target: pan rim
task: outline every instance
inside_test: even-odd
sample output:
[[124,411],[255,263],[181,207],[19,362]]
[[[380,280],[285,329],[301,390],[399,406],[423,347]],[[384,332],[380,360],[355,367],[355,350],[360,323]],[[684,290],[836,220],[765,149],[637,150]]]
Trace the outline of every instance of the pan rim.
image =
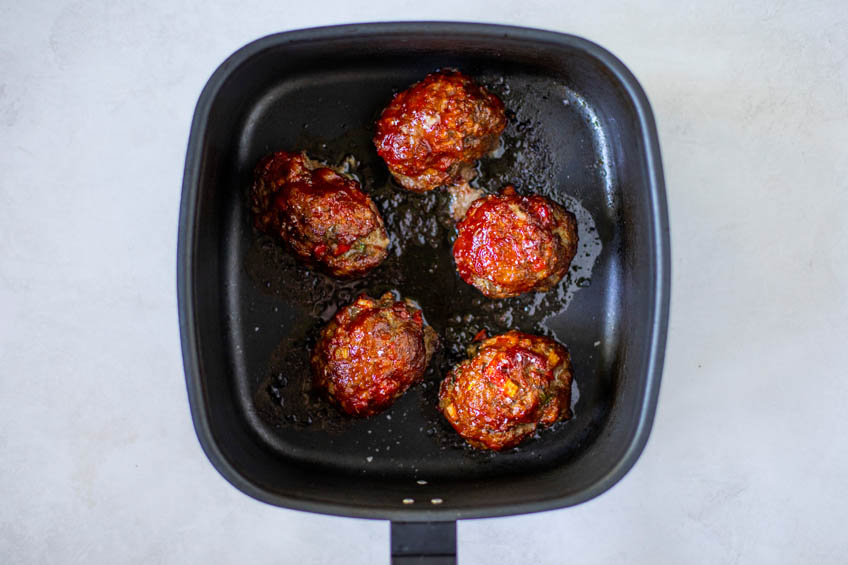
[[[347,517],[409,521],[435,521],[494,517],[545,511],[576,505],[602,494],[621,480],[638,460],[649,438],[658,398],[665,352],[670,304],[670,244],[668,215],[658,136],[654,117],[647,96],[635,77],[618,58],[601,46],[578,36],[533,28],[465,22],[421,21],[362,23],[301,29],[271,34],[253,41],[234,52],[214,71],[200,94],[192,119],[183,178],[179,220],[177,256],[177,295],[182,352],[189,404],[196,435],[206,456],[221,475],[237,489],[259,501],[291,509]],[[233,71],[250,58],[270,47],[299,42],[316,42],[366,35],[431,35],[435,33],[459,33],[481,37],[545,43],[580,49],[600,61],[624,87],[634,106],[644,142],[652,222],[650,228],[654,236],[655,280],[645,390],[637,424],[627,449],[615,466],[588,487],[574,494],[466,509],[458,508],[437,508],[401,509],[392,507],[351,505],[302,496],[297,498],[268,491],[250,480],[231,463],[217,445],[209,421],[199,354],[190,259],[194,256],[199,168],[202,157],[200,140],[209,120],[211,107],[220,89]]]

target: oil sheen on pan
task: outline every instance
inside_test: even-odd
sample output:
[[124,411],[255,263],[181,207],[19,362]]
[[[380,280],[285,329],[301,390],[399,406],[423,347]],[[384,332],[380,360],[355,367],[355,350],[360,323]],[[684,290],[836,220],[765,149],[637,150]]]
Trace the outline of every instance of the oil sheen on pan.
[[[378,206],[391,240],[388,259],[361,279],[337,280],[300,264],[282,245],[256,232],[242,265],[255,286],[267,295],[298,307],[302,314],[273,353],[254,395],[254,408],[270,428],[295,428],[312,433],[342,434],[353,425],[366,425],[340,413],[312,389],[309,356],[321,329],[337,310],[364,292],[374,297],[395,290],[419,303],[429,324],[439,333],[442,348],[434,357],[422,382],[413,386],[421,394],[425,424],[419,429],[442,449],[463,450],[469,458],[493,457],[491,453],[475,452],[453,431],[437,410],[439,383],[454,365],[466,358],[466,348],[483,328],[492,335],[515,330],[552,337],[568,346],[567,337],[555,335],[548,321],[566,311],[575,294],[592,283],[592,269],[603,247],[593,218],[566,186],[554,186],[552,151],[556,151],[539,132],[545,117],[538,111],[535,97],[552,95],[550,86],[543,92],[532,82],[485,75],[474,77],[503,100],[509,119],[498,150],[478,163],[476,177],[471,184],[485,193],[495,193],[510,183],[522,194],[537,193],[556,201],[577,217],[579,242],[576,254],[564,279],[549,292],[527,294],[500,300],[488,299],[458,276],[452,254],[456,222],[451,217],[448,191],[441,189],[420,194],[403,190],[391,177],[372,147],[373,123],[349,124],[337,138],[313,138],[306,123],[296,147],[271,149],[304,150],[333,166],[342,166],[357,179]],[[589,174],[598,182],[610,182],[606,142],[591,109],[579,96],[564,86],[555,87],[563,111],[574,113],[592,134],[585,142],[589,153],[600,156],[590,166]],[[386,453],[396,443],[390,436],[368,447],[367,461]],[[575,373],[570,408],[578,411],[580,380],[589,376]],[[399,428],[411,414],[391,410],[374,418],[395,418]],[[554,433],[565,421],[536,434]],[[254,332],[275,330],[256,326]],[[514,450],[533,442],[532,438]]]

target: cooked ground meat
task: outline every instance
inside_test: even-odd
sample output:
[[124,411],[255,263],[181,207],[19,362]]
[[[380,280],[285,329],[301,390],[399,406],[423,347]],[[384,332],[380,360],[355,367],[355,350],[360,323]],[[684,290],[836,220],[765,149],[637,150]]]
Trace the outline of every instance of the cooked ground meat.
[[434,330],[424,323],[421,310],[407,300],[398,300],[389,292],[378,300],[362,295],[351,304],[342,308],[322,331],[311,358],[314,386],[325,392],[330,401],[348,414],[358,416],[370,416],[387,408],[415,382],[421,378],[438,343],[438,338]]
[[474,201],[457,227],[458,235],[453,247],[453,252],[458,272],[463,279],[491,298],[505,298],[532,291],[545,291],[556,285],[565,274],[577,250],[577,224],[575,216],[556,203],[540,195],[520,196],[508,185],[500,195],[489,195]]
[[571,418],[570,406],[572,373],[569,353],[566,348],[550,338],[511,331],[473,345],[469,349],[469,359],[463,361],[450,372],[441,384],[439,394],[439,408],[457,432],[474,447],[500,450],[517,445],[540,426],[548,426],[559,420]]
[[444,70],[427,75],[422,81],[395,95],[376,123],[375,145],[380,156],[385,160],[391,173],[403,187],[413,191],[429,191],[439,186],[452,184],[460,179],[469,180],[474,177],[474,162],[497,147],[499,138],[506,125],[504,107],[499,98],[474,82],[471,78],[455,70]]
[[258,229],[284,241],[299,259],[311,265],[319,266],[338,278],[360,276],[378,265],[386,258],[389,241],[382,218],[372,200],[361,190],[358,182],[308,158],[305,153],[293,153],[281,151],[265,157],[257,167],[251,193],[251,201],[255,224]]
[[450,197],[450,201],[449,208],[451,217],[458,222],[464,217],[473,202],[482,197],[484,193],[481,189],[473,188],[468,182],[462,181],[448,187],[448,193]]

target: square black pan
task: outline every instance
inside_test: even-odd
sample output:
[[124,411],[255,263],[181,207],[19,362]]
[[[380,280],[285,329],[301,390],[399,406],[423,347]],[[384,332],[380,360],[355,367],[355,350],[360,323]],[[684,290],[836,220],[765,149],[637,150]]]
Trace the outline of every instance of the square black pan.
[[[265,37],[235,52],[211,77],[197,103],[187,153],[179,227],[178,286],[182,344],[191,411],[199,440],[214,466],[236,487],[255,498],[279,506],[338,515],[410,521],[456,520],[537,511],[578,504],[608,489],[633,466],[648,438],[659,388],[667,326],[669,287],[669,235],[661,165],[653,116],[643,90],[621,62],[602,48],[579,37],[512,27],[455,23],[382,23],[300,30]],[[487,301],[456,277],[450,255],[450,229],[436,221],[445,199],[437,193],[417,197],[393,187],[370,142],[372,123],[391,96],[439,67],[459,67],[502,96],[510,112],[503,157],[482,161],[479,183],[491,191],[510,181],[526,192],[541,191],[571,208],[581,208],[581,258],[568,280],[545,297],[526,297],[504,306]],[[392,259],[364,280],[341,284],[297,266],[281,248],[253,231],[245,202],[253,168],[261,157],[274,150],[302,148],[334,163],[350,152],[361,162],[357,168],[394,234]],[[571,349],[579,395],[573,420],[557,425],[509,452],[483,453],[467,449],[435,411],[435,393],[441,373],[468,343],[467,320],[495,331],[515,327],[552,334]],[[392,287],[418,300],[445,344],[440,363],[388,412],[367,420],[346,420],[309,395],[307,360],[309,341],[335,308],[363,290],[375,295]]]

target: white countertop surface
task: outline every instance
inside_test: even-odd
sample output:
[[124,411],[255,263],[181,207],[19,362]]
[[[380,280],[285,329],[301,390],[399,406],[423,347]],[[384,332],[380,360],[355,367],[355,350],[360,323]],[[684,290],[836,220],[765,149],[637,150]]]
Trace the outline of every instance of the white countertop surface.
[[671,318],[662,388],[652,434],[640,461],[620,483],[602,496],[577,507],[531,515],[459,523],[460,563],[845,563],[848,558],[848,369],[848,5],[844,2],[684,2],[408,1],[338,2],[113,2],[99,1],[0,2],[0,560],[4,563],[388,563],[389,522],[327,517],[277,508],[255,501],[230,486],[209,463],[198,444],[189,414],[181,359],[175,287],[177,221],[184,157],[192,112],[201,89],[217,65],[239,46],[268,33],[318,25],[380,20],[455,19],[541,27],[580,35],[606,46],[629,66],[648,93],[658,122],[668,194],[673,258]]

